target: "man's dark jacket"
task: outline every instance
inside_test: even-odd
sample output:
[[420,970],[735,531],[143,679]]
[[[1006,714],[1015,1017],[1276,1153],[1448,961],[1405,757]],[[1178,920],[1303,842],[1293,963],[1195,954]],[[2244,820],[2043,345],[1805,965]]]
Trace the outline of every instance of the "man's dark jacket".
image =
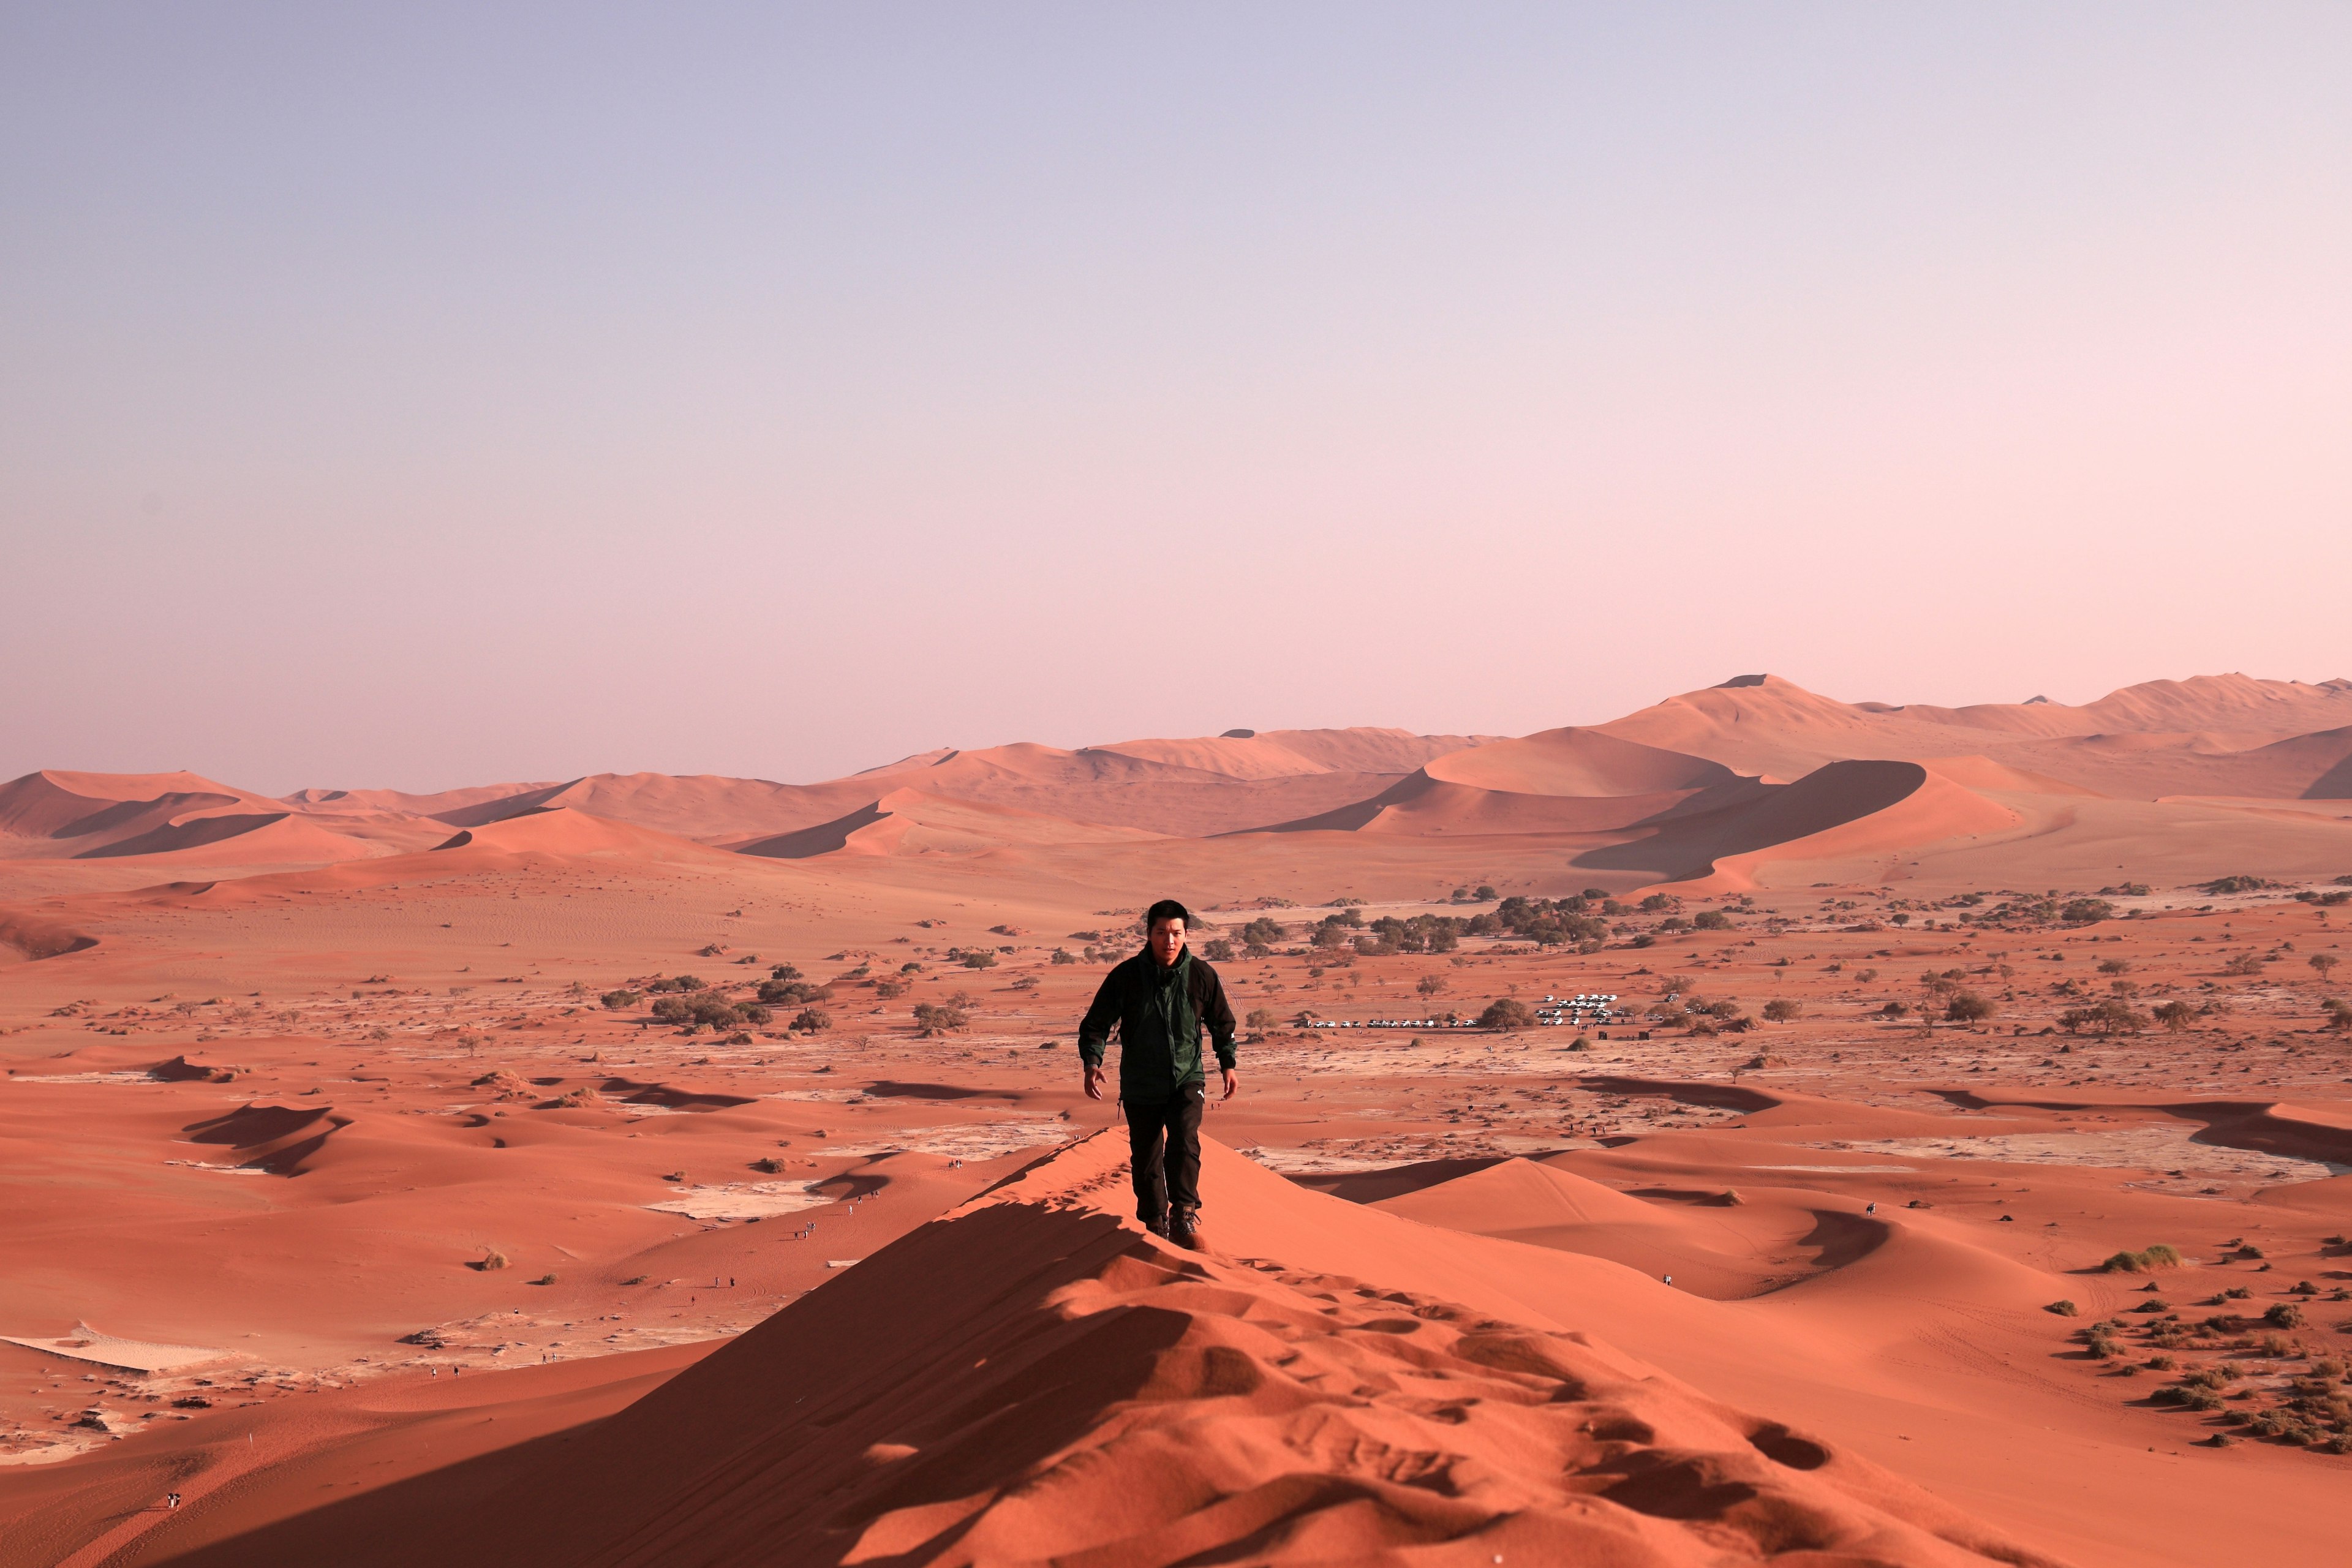
[[1220,1068],[1234,1067],[1235,1017],[1214,969],[1185,950],[1173,966],[1162,967],[1148,948],[1110,970],[1079,1026],[1079,1050],[1087,1066],[1101,1066],[1112,1026],[1118,1026],[1121,1045],[1119,1099],[1141,1105],[1174,1100],[1182,1088],[1205,1082],[1199,1035],[1204,1026],[1211,1034]]

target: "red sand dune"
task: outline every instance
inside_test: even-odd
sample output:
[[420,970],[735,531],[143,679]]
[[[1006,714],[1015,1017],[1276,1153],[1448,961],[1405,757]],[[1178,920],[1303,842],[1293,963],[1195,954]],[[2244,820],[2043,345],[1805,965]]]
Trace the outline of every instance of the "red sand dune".
[[1159,837],[1141,830],[1076,822],[1017,809],[937,796],[910,789],[898,789],[835,822],[731,847],[743,855],[795,859],[840,851],[864,855],[976,854],[1016,845],[1122,843]]
[[1416,734],[1395,729],[1359,728],[1352,729],[1234,732],[1213,738],[1142,740],[1116,742],[1097,749],[1240,779],[1265,779],[1318,773],[1396,774],[1408,773],[1438,757],[1485,742],[1486,738]]
[[[2033,1563],[2052,1562],[1827,1438],[1721,1404],[1575,1329],[1495,1315],[1476,1238],[1458,1237],[1440,1258],[1412,1256],[1421,1228],[1291,1187],[1218,1151],[1220,1255],[1173,1251],[1116,1216],[1122,1139],[1108,1133],[1073,1146],[881,1253],[614,1415],[574,1431],[174,1553],[184,1565],[269,1562],[871,1563],[1473,1562]],[[1289,1258],[1296,1239],[1312,1232],[1359,1266],[1344,1275]],[[1658,1289],[1631,1274],[1614,1288],[1588,1273],[1589,1285],[1638,1298]]]

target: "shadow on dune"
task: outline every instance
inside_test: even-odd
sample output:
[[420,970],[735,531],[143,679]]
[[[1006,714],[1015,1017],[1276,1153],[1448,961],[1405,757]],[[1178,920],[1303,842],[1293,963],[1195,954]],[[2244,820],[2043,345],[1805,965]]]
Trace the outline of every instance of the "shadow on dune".
[[764,837],[733,847],[738,853],[758,857],[793,859],[813,858],[842,849],[855,832],[878,822],[890,815],[880,808],[878,799],[830,821],[812,826]]
[[217,843],[241,836],[286,819],[291,813],[236,814],[202,817],[177,824],[168,823],[125,839],[83,850],[73,858],[85,859],[168,853]]
[[1845,761],[1828,763],[1790,784],[1756,786],[1762,794],[1743,793],[1744,797],[1717,810],[1665,815],[1635,826],[1657,829],[1645,837],[1585,851],[1570,863],[1586,869],[1642,872],[1661,880],[1691,879],[1710,874],[1717,860],[1819,834],[1887,809],[1916,793],[1927,779],[1927,770],[1913,762]]
[[227,1147],[244,1156],[243,1165],[286,1176],[299,1174],[303,1162],[321,1149],[333,1132],[352,1124],[352,1118],[333,1114],[330,1108],[303,1109],[249,1104],[229,1113],[188,1124],[182,1131],[192,1143]]

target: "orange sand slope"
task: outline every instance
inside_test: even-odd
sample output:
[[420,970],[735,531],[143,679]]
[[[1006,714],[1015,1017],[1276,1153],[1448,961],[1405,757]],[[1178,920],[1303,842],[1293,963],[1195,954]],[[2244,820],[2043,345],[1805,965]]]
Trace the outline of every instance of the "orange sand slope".
[[[870,1259],[615,1415],[564,1436],[320,1507],[151,1563],[947,1563],[1207,1562],[1719,1563],[1755,1561],[1946,1564],[2054,1562],[1818,1436],[1723,1405],[1572,1327],[1496,1313],[1499,1293],[1475,1237],[1422,1255],[1420,1227],[1301,1191],[1215,1150],[1221,1249],[1208,1258],[1171,1249],[1121,1217],[1123,1140],[1111,1131],[1071,1146]],[[1673,1294],[1605,1265],[1564,1275],[1622,1312]],[[1319,1231],[1313,1251],[1359,1265],[1344,1275],[1295,1250]],[[1494,1269],[1507,1280],[1526,1266],[1498,1253]]]

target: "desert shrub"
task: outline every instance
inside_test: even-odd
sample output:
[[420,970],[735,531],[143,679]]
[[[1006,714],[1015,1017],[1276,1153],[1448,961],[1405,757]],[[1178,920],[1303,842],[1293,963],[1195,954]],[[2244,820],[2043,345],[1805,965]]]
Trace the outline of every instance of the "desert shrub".
[[1900,1018],[1907,1015],[1909,1007],[1900,1000],[1890,1000],[1884,1005],[1880,1010],[1883,1016],[1891,1019]]
[[1073,965],[1080,961],[1064,948],[1056,947],[1052,952],[1049,962],[1055,965]]
[[772,1020],[773,1014],[770,1006],[757,1002],[747,1002],[735,1005],[735,1009],[742,1022],[754,1026],[765,1026]]
[[777,1157],[766,1156],[751,1163],[751,1169],[762,1173],[774,1174],[782,1173],[786,1168],[784,1163]]
[[789,1026],[792,1030],[806,1033],[814,1033],[831,1029],[834,1022],[829,1014],[811,1006],[796,1015]]
[[1212,963],[1223,963],[1233,962],[1235,956],[1235,950],[1232,942],[1223,938],[1216,938],[1205,943],[1202,950],[1203,956]]
[[2105,974],[2118,975],[2129,973],[2132,967],[2128,960],[2118,957],[2112,957],[2100,962],[2097,966],[2098,972]]
[[2273,1304],[2263,1314],[2263,1321],[2277,1329],[2293,1329],[2302,1327],[2305,1321],[2305,1314],[2299,1303],[2283,1301]]
[[686,1023],[689,1016],[689,1007],[682,998],[666,995],[657,998],[652,1003],[651,1013],[654,1017],[667,1023]]
[[770,975],[772,979],[785,982],[796,981],[802,978],[802,972],[794,965],[787,962],[776,963],[771,966]]
[[1947,1019],[1955,1023],[1971,1024],[1984,1021],[1993,1016],[1997,1010],[1995,1004],[1983,994],[1972,990],[1962,989],[1954,992],[1948,1000],[1945,1012]]
[[1381,957],[1394,955],[1399,950],[1392,944],[1379,936],[1371,935],[1359,935],[1352,940],[1351,947],[1359,957]]
[[1763,1005],[1762,1016],[1766,1020],[1776,1023],[1791,1021],[1802,1016],[1803,1006],[1800,1001],[1785,998],[1776,998]]
[[549,1272],[530,1282],[536,1286],[552,1286],[558,1282],[558,1277],[552,1272]]
[[2260,974],[2266,959],[2263,955],[2250,951],[2232,955],[2223,965],[2223,973],[2234,976],[2254,976]]
[[977,971],[996,966],[998,960],[996,954],[982,949],[969,949],[957,955],[959,962],[966,968]]
[[2327,1027],[2335,1033],[2352,1033],[2352,1004],[2339,998],[2331,997],[2323,1002],[2323,1009],[2328,1019]]
[[654,990],[664,990],[680,993],[690,993],[706,989],[706,983],[698,977],[688,974],[681,974],[666,981],[656,981],[648,988]]
[[1280,1023],[1279,1017],[1272,1009],[1261,1006],[1251,1010],[1244,1020],[1247,1027],[1253,1030],[1263,1032],[1278,1027]]
[[[890,1000],[905,994],[909,988],[908,982],[893,977],[886,976],[876,981],[874,987],[877,997],[885,1000]],[[1075,962],[1057,949],[1055,962]]]
[[2101,1265],[2103,1271],[2137,1273],[2161,1268],[2173,1268],[2182,1267],[2185,1259],[2179,1250],[2170,1244],[2158,1243],[2139,1251],[2120,1251],[2110,1256]]
[[1428,973],[1420,977],[1416,984],[1416,993],[1423,997],[1433,997],[1443,994],[1448,989],[1448,983],[1444,976],[1434,973]]
[[2116,912],[2113,905],[2105,900],[2094,898],[2078,898],[2068,901],[2060,908],[2059,918],[2067,923],[2079,925],[2094,923],[2113,918]]
[[1269,948],[1278,945],[1286,940],[1287,933],[1280,923],[1269,918],[1261,916],[1251,920],[1243,926],[1238,933],[1239,939],[1246,945]]
[[1731,929],[1732,922],[1728,914],[1721,910],[1702,910],[1691,918],[1692,929],[1708,931],[1722,931]]
[[2072,1317],[2078,1315],[2079,1310],[2074,1300],[2062,1299],[2047,1305],[2045,1310],[2060,1316]]
[[2230,895],[2277,887],[2276,883],[2256,876],[2241,874],[2216,879],[2200,885],[2203,891],[2213,895]]
[[1527,1005],[1513,998],[1498,998],[1489,1004],[1479,1016],[1478,1023],[1485,1028],[1504,1031],[1520,1030],[1534,1026],[1536,1020],[1534,1013]]
[[2188,1003],[2176,1000],[2158,1004],[2152,1010],[2153,1016],[2168,1032],[2179,1033],[2188,1028],[2196,1012]]
[[638,1005],[643,1000],[643,992],[627,989],[617,989],[602,994],[600,1000],[603,1006],[609,1010],[618,1012]]
[[925,1036],[937,1036],[965,1029],[969,1024],[969,1016],[962,1008],[952,1005],[925,1004],[917,1004],[914,1009],[914,1017],[920,1033]]
[[502,1253],[491,1248],[473,1266],[478,1269],[484,1272],[501,1270],[509,1266],[509,1259]]

